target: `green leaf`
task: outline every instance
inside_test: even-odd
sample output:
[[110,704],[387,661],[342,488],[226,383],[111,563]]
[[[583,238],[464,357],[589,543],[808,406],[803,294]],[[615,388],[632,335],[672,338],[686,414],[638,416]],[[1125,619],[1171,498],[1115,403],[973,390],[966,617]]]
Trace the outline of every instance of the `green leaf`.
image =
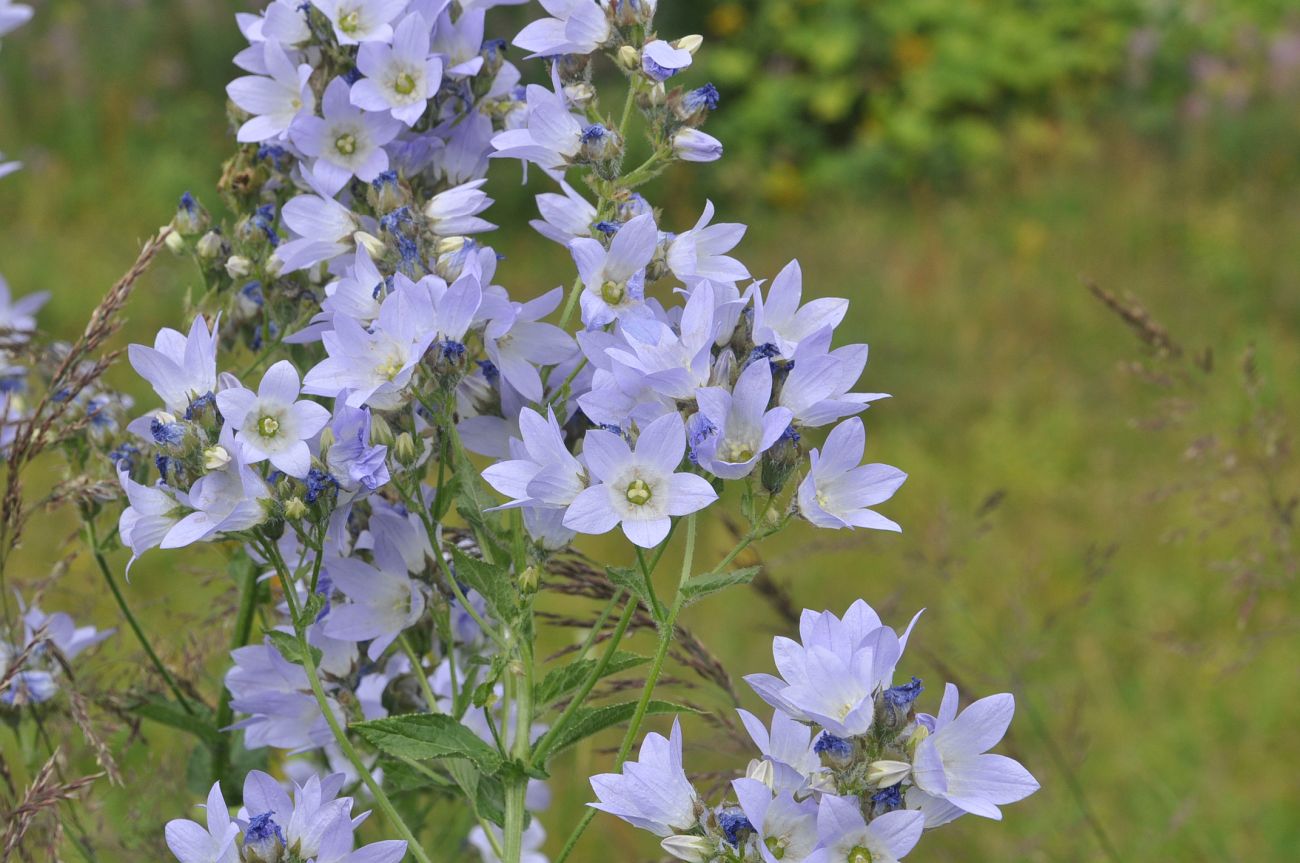
[[483,596],[487,602],[493,617],[505,621],[511,621],[518,615],[519,597],[508,567],[488,563],[468,555],[455,546],[451,546],[455,575]]
[[454,789],[453,783],[444,777],[433,778],[405,762],[382,755],[377,765],[382,769],[385,789],[392,793],[397,793],[433,787],[443,790]]
[[491,774],[500,768],[502,759],[496,750],[450,716],[443,714],[412,714],[390,717],[354,724],[349,726],[369,743],[386,753],[416,760],[450,758],[467,758],[484,773]]
[[208,745],[219,745],[223,740],[222,734],[216,726],[207,707],[190,703],[197,713],[191,714],[187,712],[177,703],[160,696],[154,696],[130,706],[129,711],[137,716],[190,733]]
[[[629,721],[636,712],[637,702],[628,702],[619,704],[579,709],[574,713],[566,727],[558,734],[546,756],[548,758],[588,737],[606,729]],[[670,702],[653,700],[647,706],[646,715],[654,715],[684,713],[700,713],[696,708]]]
[[[540,709],[577,690],[597,666],[598,660],[588,659],[564,666],[549,673],[535,687],[534,702]],[[647,658],[627,651],[617,651],[611,658],[601,676],[602,678],[622,672],[647,662]]]
[[[277,630],[264,630],[265,635],[271,640],[274,647],[289,662],[300,665],[304,665],[304,655],[302,651],[302,642],[292,634]],[[319,648],[309,646],[313,663],[318,668],[323,654]]]
[[683,599],[686,604],[690,604],[734,585],[750,583],[762,569],[758,566],[751,566],[713,575],[708,575],[692,578],[682,586]]
[[607,577],[615,586],[624,588],[641,601],[644,606],[657,618],[660,613],[647,588],[645,578],[638,568],[608,566],[605,570]]

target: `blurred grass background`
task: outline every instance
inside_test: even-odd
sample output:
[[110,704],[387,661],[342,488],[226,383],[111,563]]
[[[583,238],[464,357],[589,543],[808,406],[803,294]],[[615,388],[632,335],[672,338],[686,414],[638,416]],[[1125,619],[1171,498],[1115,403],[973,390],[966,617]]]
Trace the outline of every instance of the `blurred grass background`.
[[[1041,779],[1043,790],[995,824],[970,817],[928,836],[913,860],[1286,860],[1300,843],[1294,725],[1299,695],[1294,499],[1300,476],[1288,446],[1300,353],[1300,100],[1300,25],[1286,2],[806,0],[734,3],[661,1],[664,33],[704,32],[708,41],[690,81],[716,80],[724,99],[711,129],[726,141],[729,156],[715,168],[683,165],[651,191],[675,225],[692,223],[707,191],[724,217],[752,224],[740,256],[764,278],[798,255],[810,293],[853,298],[843,336],[872,344],[865,387],[896,394],[868,412],[869,457],[902,466],[912,478],[885,512],[906,526],[902,537],[791,530],[761,554],[800,605],[838,610],[863,595],[897,626],[927,606],[903,671],[923,676],[931,704],[948,678],[971,696],[1012,688],[1020,708],[1006,747]],[[7,38],[0,54],[0,151],[26,162],[25,171],[0,183],[0,267],[15,293],[53,291],[42,326],[68,338],[187,188],[208,201],[230,144],[222,91],[241,41],[231,14],[254,3],[139,0],[35,0],[37,21]],[[130,593],[170,660],[213,694],[232,600],[214,555],[150,555],[134,572]],[[146,724],[127,756],[128,793],[99,788],[90,815],[106,861],[160,856],[160,825],[186,808],[185,741]],[[786,626],[759,596],[731,594],[686,616],[735,674],[770,670],[769,637]],[[503,283],[525,295],[566,280],[568,256],[522,227],[533,209],[523,189],[497,181]],[[163,259],[136,291],[126,336],[143,342],[175,318],[195,275],[187,261]],[[1155,359],[1083,286],[1135,293],[1187,351],[1181,359]],[[76,559],[44,603],[105,627],[119,622],[88,559]],[[556,803],[542,822],[562,837],[588,798],[585,776],[607,769],[609,754],[585,747],[555,776]],[[71,546],[74,524],[55,517],[30,529],[19,581],[39,579]],[[102,686],[140,678],[139,657],[125,632],[83,665]],[[652,858],[655,847],[614,819],[598,818],[575,859],[596,860],[617,846]],[[722,767],[727,743],[705,722],[688,722],[688,767]],[[731,542],[716,524],[704,547],[719,556]],[[1210,374],[1190,362],[1204,348],[1215,357]]]

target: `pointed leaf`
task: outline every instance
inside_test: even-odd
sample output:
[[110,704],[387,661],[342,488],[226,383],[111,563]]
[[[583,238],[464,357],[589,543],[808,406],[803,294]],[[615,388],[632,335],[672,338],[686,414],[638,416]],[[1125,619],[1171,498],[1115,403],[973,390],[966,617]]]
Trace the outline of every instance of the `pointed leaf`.
[[364,739],[385,753],[417,760],[466,757],[485,773],[491,774],[501,767],[501,757],[495,749],[453,718],[444,714],[413,714],[382,718],[349,726]]

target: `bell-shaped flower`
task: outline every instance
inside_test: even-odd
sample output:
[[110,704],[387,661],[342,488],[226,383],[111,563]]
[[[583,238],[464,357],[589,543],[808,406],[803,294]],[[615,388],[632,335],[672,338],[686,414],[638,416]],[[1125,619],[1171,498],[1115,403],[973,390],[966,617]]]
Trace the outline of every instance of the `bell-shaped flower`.
[[773,712],[770,729],[756,715],[739,708],[737,712],[746,730],[764,758],[771,763],[773,770],[773,790],[778,791],[799,791],[807,785],[812,777],[821,772],[822,763],[813,746],[813,733],[810,727],[779,710]]
[[237,140],[241,142],[257,142],[286,138],[293,121],[301,114],[314,112],[316,105],[315,96],[308,82],[313,68],[305,63],[294,66],[279,41],[267,40],[261,44],[266,74],[245,76],[236,79],[226,86],[231,102],[253,116],[241,125],[237,133]]
[[691,830],[696,825],[698,796],[683,770],[681,724],[676,718],[669,739],[653,732],[647,735],[642,743],[637,760],[624,762],[621,773],[595,775],[590,780],[593,789],[600,802],[587,804],[593,808],[616,816],[640,828],[664,837]]
[[764,863],[776,863],[783,860],[804,861],[819,846],[818,819],[819,808],[816,801],[808,797],[796,800],[793,791],[785,790],[775,793],[765,784],[754,779],[746,778],[733,780],[732,787],[745,817],[758,840],[755,844]]
[[125,471],[119,471],[119,480],[127,495],[129,505],[120,513],[118,529],[122,543],[132,550],[132,556],[126,567],[128,577],[132,566],[145,551],[159,546],[167,534],[188,511],[189,499],[184,493],[158,485],[143,485],[134,481]]
[[890,397],[882,393],[860,393],[852,392],[867,363],[868,346],[864,344],[848,345],[829,351],[831,329],[827,327],[800,343],[780,392],[778,403],[791,410],[795,424],[804,427],[817,427],[829,424],[863,411],[870,402]]
[[865,450],[865,428],[860,418],[853,417],[835,426],[821,450],[813,449],[810,453],[810,470],[799,486],[797,496],[800,514],[810,522],[820,527],[835,529],[858,527],[901,532],[900,525],[868,508],[890,499],[907,478],[906,474],[894,467],[882,464],[860,464]]
[[703,387],[696,393],[700,412],[714,431],[693,448],[698,462],[703,468],[724,479],[740,479],[751,472],[761,456],[777,441],[789,425],[792,415],[787,407],[768,408],[772,387],[771,364],[765,359],[758,359],[743,370],[731,392],[721,387]]
[[479,213],[484,211],[494,202],[481,188],[487,180],[479,179],[446,190],[433,196],[425,206],[423,212],[430,221],[431,230],[440,237],[448,237],[478,233],[495,229],[494,224],[478,217]]
[[[188,493],[190,505],[194,510],[174,524],[163,538],[159,546],[165,549],[185,547],[195,542],[210,540],[220,533],[231,533],[246,530],[262,523],[267,515],[263,502],[272,495],[263,479],[240,459],[232,457],[225,466],[207,473],[194,482]],[[228,453],[235,445],[228,429],[223,432],[221,447]]]
[[673,274],[683,281],[704,279],[717,283],[735,283],[751,277],[748,269],[737,259],[726,254],[738,245],[748,228],[742,223],[711,223],[715,211],[711,201],[707,201],[703,213],[693,228],[671,237],[667,243],[666,262]]
[[403,403],[402,392],[410,381],[414,369],[437,334],[427,290],[411,287],[393,291],[384,301],[375,325],[370,331],[348,318],[335,317],[335,329],[322,335],[324,346],[329,356],[308,371],[304,378],[304,391],[310,394],[334,397],[347,390],[346,403],[354,408],[366,405],[382,410],[394,409]]
[[539,320],[555,310],[562,298],[563,290],[557,288],[527,303],[507,303],[494,312],[484,331],[484,344],[486,353],[503,378],[527,400],[537,402],[543,398],[544,388],[538,367],[562,363],[574,356],[576,349],[572,337],[560,327]]
[[837,298],[819,298],[802,305],[802,271],[796,259],[790,262],[771,283],[765,299],[760,291],[754,291],[753,337],[756,344],[770,343],[777,347],[782,357],[791,358],[800,341],[811,336],[828,327],[832,329],[842,321],[848,311],[848,300]]
[[872,726],[875,694],[888,688],[916,618],[900,638],[892,628],[881,625],[877,614],[861,600],[852,605],[842,620],[829,611],[818,614],[805,610],[800,625],[802,643],[782,636],[773,640],[773,655],[780,677],[766,674],[750,674],[744,679],[763,700],[797,720],[817,723],[838,737],[852,737],[866,732]]
[[328,196],[316,195],[299,195],[288,201],[282,208],[281,215],[285,224],[297,237],[277,246],[273,258],[281,264],[281,273],[290,273],[342,255],[355,247],[360,248],[357,239],[361,226],[359,219],[349,209]]
[[349,92],[352,105],[374,112],[387,112],[407,126],[412,126],[424,114],[428,101],[439,91],[442,75],[442,61],[440,57],[430,55],[430,26],[423,16],[417,13],[404,17],[395,28],[391,45],[378,41],[366,42],[359,47],[356,61],[358,70],[365,76],[354,84]]
[[194,399],[214,391],[216,386],[217,327],[215,323],[210,332],[202,315],[197,315],[187,336],[170,328],[161,329],[155,339],[154,348],[132,343],[128,348],[128,358],[134,370],[149,382],[168,410],[174,414],[183,415]]
[[218,782],[213,785],[208,795],[206,809],[206,827],[187,819],[173,819],[166,824],[164,834],[168,848],[180,863],[239,863],[240,853],[236,840],[240,831],[238,825],[231,819]]
[[267,459],[279,470],[295,478],[305,478],[311,466],[311,454],[307,444],[328,422],[330,414],[324,406],[308,400],[299,400],[300,378],[290,361],[281,360],[270,367],[264,375],[256,394],[242,387],[224,389],[216,395],[217,405],[226,421],[235,431],[235,441],[240,445],[243,460],[250,464]]
[[685,447],[685,429],[680,415],[673,413],[659,418],[641,429],[634,451],[620,436],[604,430],[590,430],[585,437],[583,456],[596,484],[580,492],[569,506],[563,522],[566,527],[585,534],[602,534],[620,525],[629,541],[644,548],[652,548],[664,539],[671,526],[671,517],[688,515],[706,507],[717,499],[717,494],[706,480],[695,474],[675,472],[683,458]]
[[583,283],[583,289],[580,299],[583,323],[590,329],[601,328],[617,318],[648,315],[643,296],[646,268],[656,252],[658,233],[652,214],[643,214],[630,220],[619,229],[607,249],[598,241],[590,238],[578,238],[570,242],[569,247]]
[[915,785],[908,793],[908,806],[920,806],[927,827],[939,826],[967,812],[996,820],[1001,820],[1000,806],[1018,801],[1037,791],[1040,784],[1020,763],[1006,756],[988,753],[1004,736],[1014,713],[1014,697],[1007,692],[977,700],[958,714],[958,688],[950,683],[946,685],[938,715],[917,717],[926,733],[916,746],[912,772]]
[[924,829],[924,818],[918,811],[898,810],[885,813],[867,822],[857,798],[826,795],[821,798],[817,817],[818,835],[822,847],[807,858],[805,863],[833,863],[862,860],[874,863],[895,863],[911,851],[919,840]]
[[371,659],[377,659],[402,631],[414,624],[422,614],[426,602],[419,584],[407,576],[406,568],[377,567],[353,557],[330,560],[325,568],[333,586],[346,595],[351,602],[333,605],[324,621],[324,633],[332,638],[371,642],[368,653]]
[[560,180],[563,195],[549,192],[536,195],[537,208],[542,218],[529,223],[537,232],[548,239],[566,246],[574,239],[580,237],[590,237],[597,218],[596,208],[566,182]]
[[323,117],[308,115],[298,117],[290,127],[291,140],[311,161],[310,172],[319,189],[328,196],[336,194],[354,177],[370,183],[389,167],[388,155],[383,148],[404,128],[402,122],[387,115],[364,111],[351,103],[349,85],[341,78],[336,78],[327,85],[322,100]]
[[606,11],[594,0],[541,0],[541,4],[549,16],[529,23],[513,40],[514,45],[532,53],[532,57],[549,57],[564,54],[585,55],[593,52],[610,39],[611,27]]
[[407,8],[409,0],[312,0],[312,4],[321,11],[333,26],[336,37],[341,45],[354,45],[367,42],[388,42],[394,37],[391,22]]

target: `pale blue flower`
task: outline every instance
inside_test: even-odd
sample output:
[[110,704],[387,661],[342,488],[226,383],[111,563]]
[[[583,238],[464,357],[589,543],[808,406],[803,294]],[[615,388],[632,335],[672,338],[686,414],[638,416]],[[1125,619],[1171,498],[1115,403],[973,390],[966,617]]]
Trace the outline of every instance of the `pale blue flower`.
[[575,238],[591,236],[592,226],[597,216],[596,208],[566,182],[560,181],[563,194],[543,193],[536,196],[537,207],[543,219],[530,221],[530,225],[546,238],[566,246]]
[[602,534],[620,525],[629,541],[644,548],[652,548],[664,539],[671,527],[671,517],[688,515],[706,507],[717,499],[717,494],[706,480],[694,474],[676,472],[685,451],[685,429],[681,416],[672,412],[642,428],[634,450],[618,435],[602,430],[590,430],[585,437],[583,457],[596,484],[580,492],[569,506],[563,522],[566,527],[585,534]]
[[175,414],[184,414],[192,400],[213,392],[216,386],[217,325],[210,332],[202,314],[194,318],[188,336],[170,328],[161,329],[155,339],[154,348],[132,343],[128,348],[128,358],[135,371],[151,385],[169,411]]
[[801,721],[817,723],[838,737],[852,737],[866,732],[873,724],[875,694],[890,686],[896,664],[916,621],[915,617],[901,638],[892,629],[881,624],[875,612],[861,599],[851,606],[842,620],[829,611],[818,614],[805,609],[800,622],[801,643],[785,637],[774,638],[773,655],[780,677],[755,673],[744,678],[757,694],[772,706]]
[[367,112],[351,104],[349,87],[342,78],[335,78],[326,86],[321,105],[323,116],[301,115],[293,123],[289,131],[292,141],[305,155],[311,158],[310,173],[321,191],[329,195],[337,194],[353,176],[368,183],[388,168],[389,160],[384,148],[403,128],[402,122],[384,114]]
[[1018,801],[1037,791],[1040,784],[1020,763],[1006,756],[988,753],[1004,736],[1014,713],[1014,698],[1009,692],[977,700],[958,714],[958,688],[950,683],[946,686],[938,715],[919,717],[927,733],[917,746],[913,764],[914,787],[907,794],[908,806],[919,807],[924,814],[927,827],[940,826],[967,812],[996,820],[1001,820],[1000,806]]
[[362,227],[361,220],[346,207],[329,197],[320,195],[299,195],[288,201],[282,208],[281,215],[284,224],[295,234],[295,238],[281,244],[275,250],[274,257],[281,265],[281,273],[290,273],[338,257],[357,247],[356,236]]
[[901,532],[900,525],[868,508],[890,499],[907,478],[906,474],[894,467],[882,464],[860,464],[865,450],[865,430],[861,419],[853,417],[836,426],[827,438],[824,448],[810,451],[810,470],[799,486],[797,496],[800,514],[811,523],[820,527],[836,529],[858,527]]
[[696,162],[711,162],[720,159],[723,154],[723,145],[718,139],[698,129],[688,127],[680,130],[673,135],[671,144],[674,154],[683,161]]
[[760,781],[746,778],[733,780],[732,787],[742,810],[757,840],[754,844],[765,863],[806,860],[819,845],[818,820],[819,806],[815,800],[805,796],[798,800],[790,789],[775,793]]
[[336,440],[325,455],[326,464],[330,472],[346,490],[374,491],[390,481],[390,473],[386,462],[387,446],[371,444],[371,414],[368,409],[350,407],[343,398],[335,402],[334,413],[329,425]]
[[166,842],[173,855],[182,863],[238,863],[240,855],[236,842],[240,829],[231,819],[218,782],[213,785],[208,795],[206,809],[206,827],[187,819],[176,819],[168,822],[164,830]]
[[578,238],[570,242],[569,247],[584,285],[580,300],[583,322],[591,329],[599,328],[620,317],[646,315],[643,294],[646,267],[653,258],[657,246],[658,232],[652,215],[646,214],[632,219],[620,228],[607,249],[594,239]]
[[333,559],[324,566],[333,586],[352,601],[334,604],[324,622],[324,633],[332,638],[353,641],[371,641],[368,653],[371,659],[377,659],[401,632],[419,620],[425,605],[425,597],[419,583],[408,577],[405,565],[394,566],[394,561],[386,561],[384,565],[373,566],[354,557]]
[[349,45],[372,41],[389,42],[393,36],[391,22],[406,9],[409,0],[312,0],[312,4],[322,11],[333,26],[335,34],[340,44]]
[[772,387],[771,365],[765,360],[759,360],[744,368],[731,392],[719,387],[702,387],[696,394],[700,412],[716,431],[693,449],[702,468],[724,479],[740,479],[751,473],[759,459],[784,433],[792,417],[791,411],[784,407],[768,408]]
[[432,50],[445,58],[445,72],[448,77],[455,78],[473,77],[479,73],[485,62],[482,52],[484,39],[485,7],[480,6],[476,8],[465,8],[453,22],[449,8],[444,8],[435,25]]
[[478,179],[446,190],[433,196],[423,209],[424,214],[430,221],[430,226],[435,234],[445,237],[471,234],[494,230],[497,226],[477,216],[494,202],[481,189],[486,180]]
[[666,41],[656,39],[645,44],[642,54],[642,69],[645,75],[655,82],[663,82],[691,65],[692,56],[689,50],[675,47]]
[[549,16],[529,23],[513,40],[513,44],[525,50],[533,52],[532,56],[554,56],[562,54],[584,55],[592,53],[610,39],[612,31],[605,10],[593,0],[540,0]]
[[739,708],[737,712],[747,732],[762,755],[773,766],[773,787],[775,791],[799,791],[807,785],[811,778],[822,772],[822,764],[813,744],[813,732],[810,727],[779,710],[773,712],[769,730],[756,715]]
[[33,17],[33,7],[23,4],[15,3],[10,0],[0,0],[0,36],[7,34],[28,22]]
[[697,822],[698,797],[683,769],[680,721],[675,719],[669,739],[652,732],[643,739],[637,760],[624,762],[621,773],[595,775],[590,780],[593,789],[600,802],[587,804],[593,808],[615,816],[661,837],[691,830]]
[[[197,542],[210,540],[222,533],[233,533],[249,529],[262,523],[268,517],[263,502],[272,495],[264,479],[239,459],[233,457],[225,467],[207,473],[194,482],[188,492],[189,505],[194,510],[179,520],[167,532],[160,544],[162,549],[181,548]],[[235,445],[227,432],[223,437],[223,446],[228,452]]]
[[711,223],[715,212],[712,202],[708,201],[700,218],[692,229],[673,236],[666,244],[666,263],[673,274],[684,281],[703,279],[719,284],[738,282],[750,278],[749,270],[738,260],[725,254],[739,244],[747,229],[743,223]]
[[0,331],[3,331],[6,343],[14,346],[25,341],[37,329],[36,315],[49,299],[51,294],[47,291],[32,292],[14,301],[7,281],[0,275]]
[[148,486],[137,483],[124,471],[119,471],[119,480],[127,495],[129,505],[120,513],[118,529],[122,543],[132,550],[132,556],[126,567],[128,577],[134,562],[147,550],[158,547],[167,534],[188,511],[189,501],[185,493],[157,485]]
[[843,861],[862,859],[874,863],[895,863],[914,848],[924,830],[924,817],[917,811],[892,811],[875,818],[868,823],[856,798],[825,795],[820,800],[817,822],[819,838],[822,847],[807,858],[805,863],[839,863]]
[[[562,289],[557,288],[527,303],[507,302],[496,306],[484,332],[484,346],[488,357],[505,380],[527,400],[536,402],[543,398],[544,388],[538,368],[542,366],[557,365],[571,359],[576,352],[576,346],[568,333],[556,326],[539,320],[556,309],[563,296]],[[551,373],[552,380],[563,380],[562,376]]]
[[315,95],[308,82],[313,68],[305,63],[295,66],[278,41],[267,41],[262,44],[266,74],[240,77],[228,84],[226,90],[234,104],[253,116],[241,125],[236,138],[241,142],[256,142],[286,139],[291,125],[300,114],[314,112],[316,105]]
[[292,477],[304,478],[311,466],[311,455],[307,442],[318,434],[329,420],[329,411],[323,406],[308,400],[299,400],[300,379],[292,364],[286,360],[281,360],[270,367],[264,375],[256,393],[241,387],[225,389],[215,395],[217,404],[226,422],[235,432],[235,441],[240,445],[243,460],[250,464],[267,459],[279,470]]
[[524,126],[503,131],[493,137],[491,143],[495,151],[490,158],[514,158],[533,163],[558,178],[564,168],[578,161],[584,132],[589,127],[582,117],[573,113],[567,100],[561,93],[549,90],[539,85],[531,84],[526,88],[527,112]]
[[792,358],[801,340],[815,335],[827,328],[833,329],[842,321],[848,309],[848,300],[839,298],[817,298],[802,306],[802,273],[798,260],[793,260],[774,279],[765,298],[758,290],[754,292],[753,338],[756,344],[776,344],[783,358]]
[[793,361],[780,392],[778,403],[791,411],[795,425],[806,427],[817,427],[829,424],[862,411],[872,402],[889,396],[883,393],[864,393],[852,392],[867,363],[868,346],[864,344],[848,345],[828,351],[832,330],[828,327],[801,341],[794,353]]
[[442,76],[442,58],[430,55],[430,26],[423,16],[416,13],[404,17],[395,27],[391,46],[380,41],[369,41],[359,47],[356,61],[358,69],[365,77],[355,83],[350,90],[350,99],[353,105],[374,112],[390,112],[394,118],[411,127],[425,112],[428,102],[438,91]]

